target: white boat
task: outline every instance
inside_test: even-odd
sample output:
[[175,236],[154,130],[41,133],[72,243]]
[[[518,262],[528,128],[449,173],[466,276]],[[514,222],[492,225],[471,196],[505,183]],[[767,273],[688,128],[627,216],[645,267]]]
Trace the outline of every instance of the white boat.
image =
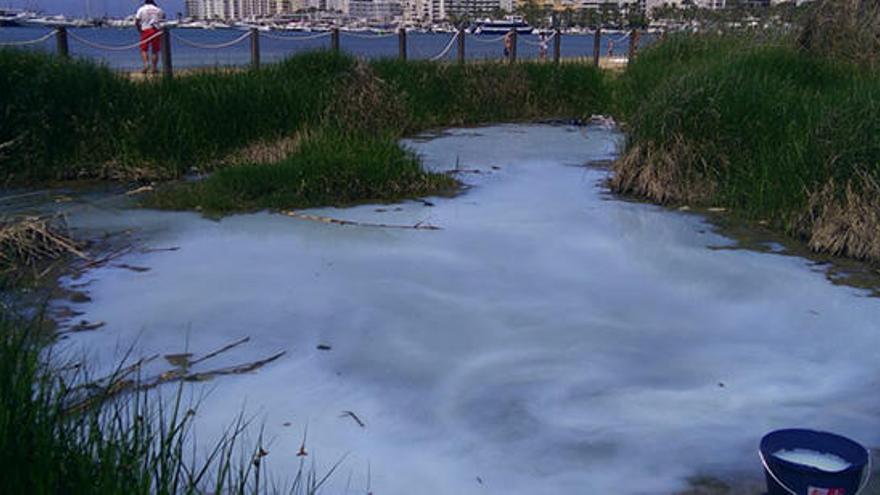
[[0,27],[18,27],[22,26],[32,19],[36,17],[34,13],[17,9],[0,9]]
[[516,30],[517,34],[531,34],[534,30],[521,16],[509,16],[502,20],[498,20],[486,19],[478,22],[477,27],[474,31],[474,34],[496,35],[505,34],[512,30]]
[[206,21],[194,20],[192,21],[181,22],[178,26],[178,28],[183,29],[208,29],[209,25]]
[[109,27],[120,28],[129,28],[135,26],[135,20],[134,16],[130,16],[123,19],[116,19],[110,18],[103,21],[105,25]]
[[35,17],[27,20],[28,24],[44,26],[62,27],[93,27],[97,24],[93,20],[85,19],[69,19],[62,15],[55,15],[57,16],[41,17]]

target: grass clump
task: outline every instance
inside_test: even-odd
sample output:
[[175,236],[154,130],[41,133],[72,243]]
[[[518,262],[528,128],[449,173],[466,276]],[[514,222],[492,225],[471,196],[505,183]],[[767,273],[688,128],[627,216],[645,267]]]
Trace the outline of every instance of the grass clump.
[[420,62],[380,61],[368,63],[330,52],[315,52],[299,55],[257,71],[201,73],[169,80],[133,82],[114,74],[108,69],[86,61],[61,59],[50,55],[7,49],[0,53],[0,183],[21,185],[86,177],[118,179],[178,177],[192,169],[211,170],[228,156],[259,142],[279,139],[305,129],[324,127],[336,131],[370,131],[395,136],[439,126],[563,116],[578,117],[602,111],[609,103],[601,73],[593,67],[574,64],[467,64],[462,66]]
[[[191,171],[222,173],[198,186],[181,185],[150,200],[152,206],[179,208],[199,206],[214,212],[241,210],[345,204],[373,200],[384,201],[448,191],[454,181],[418,171],[415,157],[395,148],[394,140],[404,135],[436,127],[557,117],[583,117],[606,110],[611,100],[603,74],[587,64],[441,64],[426,62],[379,61],[369,63],[326,51],[296,56],[258,71],[203,73],[173,79],[137,83],[118,77],[109,70],[87,62],[62,60],[48,55],[0,49],[0,116],[8,117],[0,121],[0,183],[22,185],[79,178],[140,180],[178,178]],[[311,132],[319,136],[302,142],[301,136]]]
[[818,0],[799,37],[800,48],[810,53],[844,60],[877,68],[880,63],[880,5],[874,0]]
[[64,363],[56,356],[39,319],[21,319],[4,306],[0,306],[0,460],[4,468],[0,483],[0,493],[39,495],[103,495],[251,494],[288,493],[292,495],[316,495],[344,460],[340,460],[322,476],[302,459],[282,488],[266,474],[270,453],[264,449],[261,436],[249,439],[250,422],[240,414],[213,445],[197,445],[195,434],[196,405],[184,402],[182,384],[175,394],[164,394],[137,380],[140,369],[138,364],[120,367],[108,376],[93,380],[82,363]]
[[84,378],[81,368],[62,370],[52,368],[35,325],[0,314],[0,460],[4,467],[4,475],[0,479],[0,492],[30,494],[163,494],[194,493],[211,488],[219,492],[245,491],[255,476],[249,462],[240,466],[233,462],[235,439],[241,432],[239,424],[226,439],[221,441],[205,463],[193,462],[187,443],[191,434],[193,412],[183,407],[179,399],[173,404],[162,404],[153,396],[143,393],[116,400],[110,399],[108,390],[90,390],[89,395],[95,399],[85,408],[75,407],[85,395]]
[[302,139],[297,150],[281,162],[231,166],[220,170],[198,183],[180,184],[157,193],[148,200],[148,206],[173,209],[197,209],[211,213],[222,213],[263,209],[301,208],[317,205],[346,205],[364,202],[380,202],[454,191],[457,182],[446,175],[423,171],[417,157],[411,152],[400,148],[393,138],[324,131]]
[[209,170],[214,160],[259,140],[287,135],[304,126],[319,122],[343,75],[352,69],[354,61],[347,57],[324,53],[305,54],[255,72],[204,73],[165,81],[138,83],[119,77],[108,69],[86,61],[65,60],[49,55],[7,49],[0,52],[0,182],[20,184],[85,177],[119,179],[146,177],[170,178],[179,176],[193,167]]
[[392,92],[403,100],[406,118],[403,132],[412,132],[443,126],[470,125],[489,122],[505,122],[560,117],[585,117],[606,111],[610,105],[610,97],[605,74],[590,64],[555,64],[533,63],[507,64],[495,62],[472,64],[441,64],[425,61],[380,60],[371,64],[376,75],[390,86]]
[[619,111],[629,130],[629,150],[617,164],[611,187],[620,192],[637,194],[659,202],[729,207],[745,218],[770,221],[783,230],[806,239],[814,249],[860,258],[880,260],[876,237],[880,234],[880,222],[868,225],[862,212],[870,205],[854,203],[855,196],[869,200],[880,171],[880,75],[855,65],[803,53],[794,46],[757,44],[741,39],[691,37],[674,39],[642,54],[623,77],[620,86]]

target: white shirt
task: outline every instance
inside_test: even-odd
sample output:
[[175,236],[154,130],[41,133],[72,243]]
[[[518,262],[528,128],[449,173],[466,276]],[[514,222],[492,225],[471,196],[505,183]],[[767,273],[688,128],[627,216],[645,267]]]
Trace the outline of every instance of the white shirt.
[[164,19],[165,15],[163,11],[157,6],[149,4],[145,4],[138,9],[135,16],[140,23],[141,29],[159,29],[161,21]]

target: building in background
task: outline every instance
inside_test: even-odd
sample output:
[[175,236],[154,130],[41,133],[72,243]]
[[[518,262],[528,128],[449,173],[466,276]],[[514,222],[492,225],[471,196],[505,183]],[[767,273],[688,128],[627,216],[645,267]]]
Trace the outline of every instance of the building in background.
[[388,0],[349,0],[347,13],[350,17],[372,21],[390,22],[396,18],[403,16],[403,7],[399,2]]
[[295,12],[305,6],[303,0],[186,0],[185,4],[187,17],[198,19],[213,19],[228,20],[272,17]]
[[512,12],[514,7],[513,0],[445,0],[444,9],[447,17],[451,16],[474,19],[474,18],[487,17],[493,14],[503,12],[508,13]]

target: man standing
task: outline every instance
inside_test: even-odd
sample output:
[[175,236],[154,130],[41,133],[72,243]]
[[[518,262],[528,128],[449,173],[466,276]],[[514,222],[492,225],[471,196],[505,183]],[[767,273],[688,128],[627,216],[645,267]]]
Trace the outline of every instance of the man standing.
[[161,22],[165,17],[164,12],[156,5],[154,0],[144,0],[144,5],[137,10],[135,17],[135,25],[140,34],[141,43],[140,46],[141,54],[144,66],[142,72],[146,74],[151,67],[154,74],[158,72],[158,64],[159,52],[161,48]]
[[503,44],[504,48],[503,53],[505,60],[509,61],[510,57],[513,47],[513,29],[512,29],[506,33],[503,38]]

